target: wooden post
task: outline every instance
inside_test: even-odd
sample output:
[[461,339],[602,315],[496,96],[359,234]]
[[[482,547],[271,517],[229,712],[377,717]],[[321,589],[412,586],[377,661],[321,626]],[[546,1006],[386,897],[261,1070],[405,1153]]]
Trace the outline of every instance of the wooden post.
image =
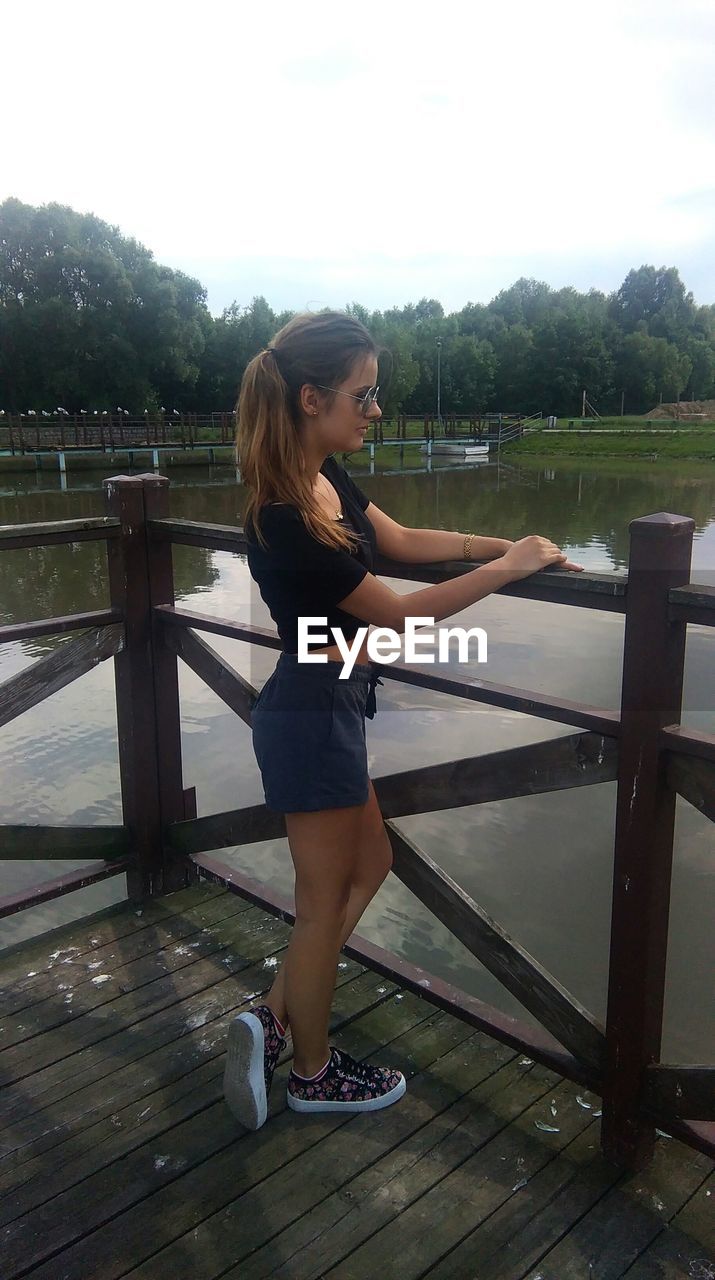
[[658,734],[663,725],[680,722],[686,624],[668,619],[668,592],[689,582],[694,520],[662,512],[632,521],[625,624],[609,978],[602,1131],[603,1153],[617,1165],[638,1170],[651,1159],[654,1142],[654,1125],[639,1114],[644,1067],[659,1060],[662,1030],[675,806],[675,792],[665,784]]
[[177,671],[175,657],[165,650],[151,609],[154,603],[174,603],[170,545],[155,543],[147,535],[146,519],[168,514],[168,479],[155,475],[116,476],[103,481],[106,512],[121,520],[121,536],[108,543],[110,602],[125,615],[125,649],[115,657],[120,772],[124,820],[140,865],[126,877],[129,897],[135,900],[183,886],[196,876],[193,868],[164,855],[163,826],[184,817]]
[[[195,810],[186,812],[182,764],[179,691],[176,654],[164,643],[164,628],[153,612],[156,605],[174,605],[173,556],[171,542],[154,538],[147,525],[147,552],[149,592],[151,612],[151,635],[156,715],[156,740],[158,755],[158,781],[162,831],[172,822],[195,816]],[[162,838],[162,863],[161,892],[166,893],[198,881],[198,870],[189,860],[172,854]],[[139,477],[144,486],[144,511],[146,521],[169,517],[169,480],[165,476],[148,473]]]
[[138,857],[138,869],[127,873],[127,888],[130,899],[138,900],[157,891],[161,876],[161,822],[157,760],[156,723],[143,485],[140,478],[120,475],[103,481],[106,513],[121,520],[121,536],[108,542],[109,581],[111,606],[121,610],[125,618],[125,649],[115,656],[115,674],[120,772],[124,824],[128,827],[132,846]]

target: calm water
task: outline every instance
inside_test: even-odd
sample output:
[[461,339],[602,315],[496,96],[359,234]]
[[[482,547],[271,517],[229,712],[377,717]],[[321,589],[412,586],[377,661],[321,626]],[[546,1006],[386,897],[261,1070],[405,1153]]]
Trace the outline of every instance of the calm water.
[[[605,1014],[615,783],[400,820],[402,828],[462,885],[495,919],[600,1018]],[[534,532],[548,535],[591,570],[623,572],[627,562],[629,520],[664,509],[694,517],[696,524],[693,581],[715,582],[715,467],[563,462],[435,467],[430,474],[370,474],[353,464],[358,481],[382,509],[409,526],[453,528],[516,538]],[[112,662],[108,662],[0,731],[0,823],[109,824],[121,821]],[[598,612],[493,597],[464,612],[459,621],[487,629],[490,655],[481,677],[615,708],[619,702],[623,618]],[[664,1058],[689,1062],[713,1060],[715,1025],[710,1001],[715,958],[712,924],[715,881],[715,827],[684,802],[678,801],[673,882]],[[386,682],[378,690],[378,716],[367,724],[372,776],[536,741],[574,731],[562,726]],[[263,801],[248,729],[185,667],[180,666],[185,785],[196,785],[200,815]],[[107,603],[106,555],[101,545],[81,545],[0,554],[0,620],[8,622],[104,607]],[[529,1016],[392,877],[372,904],[360,928],[369,937],[509,1012]],[[241,557],[182,547],[174,549],[177,599],[202,612],[271,625]],[[102,514],[101,473],[71,479],[65,492],[54,477],[0,477],[0,524]],[[171,509],[174,516],[225,524],[241,523],[242,491],[231,471],[171,472]],[[689,628],[683,722],[715,733],[715,633],[704,628]],[[124,897],[121,877],[10,918],[0,925],[2,947]],[[284,891],[291,887],[291,863],[284,840],[222,851],[225,859]],[[212,636],[213,646],[260,687],[274,665],[276,654]],[[0,862],[5,892],[41,881],[79,863],[14,863]],[[65,641],[47,638],[0,648],[0,681]]]

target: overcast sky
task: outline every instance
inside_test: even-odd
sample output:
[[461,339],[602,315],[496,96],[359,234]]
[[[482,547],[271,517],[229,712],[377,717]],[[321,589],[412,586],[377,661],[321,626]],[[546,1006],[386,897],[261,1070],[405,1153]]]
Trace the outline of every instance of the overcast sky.
[[451,311],[470,301],[485,301],[523,275],[577,288],[615,289],[631,265],[677,265],[698,302],[715,302],[715,4],[710,0],[540,0],[468,0],[421,5],[416,0],[260,2],[126,0],[122,5],[76,0],[41,2],[4,7],[3,128],[0,143],[0,199],[10,194],[34,205],[55,201],[96,214],[147,245],[159,261],[194,275],[206,286],[212,312],[262,293],[276,309],[361,302],[373,309],[435,296]]

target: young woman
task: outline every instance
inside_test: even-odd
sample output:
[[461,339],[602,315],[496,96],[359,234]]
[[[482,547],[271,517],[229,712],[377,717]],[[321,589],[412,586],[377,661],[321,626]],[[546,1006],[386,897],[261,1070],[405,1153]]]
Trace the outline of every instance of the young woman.
[[[323,663],[298,662],[298,618],[327,618],[327,628],[340,627],[345,640],[353,642],[361,623],[390,627],[402,634],[407,617],[446,618],[507,584],[549,565],[579,571],[549,539],[533,535],[515,542],[472,534],[402,527],[368,499],[332,455],[358,449],[370,423],[381,416],[377,398],[378,351],[368,331],[356,319],[338,312],[295,316],[246,367],[240,391],[237,439],[242,479],[249,492],[244,514],[249,567],[276,624],[284,650],[252,709],[252,734],[268,807],[283,813],[295,872],[296,919],[284,962],[264,1002],[234,1019],[229,1030],[224,1083],[225,1099],[238,1119],[253,1130],[264,1123],[271,1079],[290,1023],[294,1056],[287,1089],[288,1106],[298,1112],[375,1110],[394,1103],[406,1090],[402,1072],[359,1062],[328,1044],[328,1027],[339,953],[391,867],[391,848],[367,769],[365,718],[374,716],[377,675],[364,640],[348,680],[338,679],[344,662],[338,645],[314,642],[310,652],[327,656]],[[458,559],[494,559],[464,576],[400,596],[373,575],[377,551],[395,560],[414,563]]]

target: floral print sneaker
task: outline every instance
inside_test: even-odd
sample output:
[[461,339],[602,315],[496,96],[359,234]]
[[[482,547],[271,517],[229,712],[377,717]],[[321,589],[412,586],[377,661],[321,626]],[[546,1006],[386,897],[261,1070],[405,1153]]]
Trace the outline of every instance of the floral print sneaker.
[[257,1130],[266,1121],[268,1096],[273,1075],[279,1055],[286,1045],[286,1040],[281,1035],[271,1010],[264,1004],[239,1015],[233,1020],[229,1028],[223,1086],[225,1100],[235,1117],[248,1129]]
[[301,1112],[341,1112],[350,1113],[377,1110],[388,1106],[397,1101],[405,1092],[406,1082],[402,1072],[358,1062],[347,1054],[332,1047],[329,1061],[317,1077],[306,1081],[291,1070],[287,1089],[287,1104],[290,1109]]

